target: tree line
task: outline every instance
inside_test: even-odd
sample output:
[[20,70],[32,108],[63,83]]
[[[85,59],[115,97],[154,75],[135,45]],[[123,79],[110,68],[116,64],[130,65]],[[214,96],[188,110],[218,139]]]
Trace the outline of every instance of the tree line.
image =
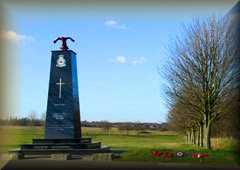
[[[126,131],[126,133],[131,130],[155,130],[166,131],[168,130],[168,126],[167,123],[153,123],[133,122],[110,122],[105,120],[101,121],[89,121],[83,120],[85,121],[81,121],[81,126],[84,127],[92,127],[101,128],[105,131],[107,132],[112,128],[116,128],[123,131]],[[29,117],[18,118],[0,119],[0,125],[7,125],[26,126],[44,126],[45,122],[45,121],[43,118],[39,119],[35,117],[31,116],[32,114],[29,115]]]
[[211,138],[214,133],[225,132],[229,135],[234,136],[238,132],[236,128],[239,118],[238,108],[239,102],[239,70],[238,66],[239,62],[239,57],[234,39],[235,33],[231,26],[230,18],[221,18],[211,17],[204,20],[194,20],[189,26],[184,26],[182,35],[175,38],[169,49],[169,61],[164,73],[166,77],[166,87],[165,91],[167,102],[169,107],[168,120],[169,125],[176,130],[180,131],[185,134],[187,143],[195,144],[201,147],[211,149]]

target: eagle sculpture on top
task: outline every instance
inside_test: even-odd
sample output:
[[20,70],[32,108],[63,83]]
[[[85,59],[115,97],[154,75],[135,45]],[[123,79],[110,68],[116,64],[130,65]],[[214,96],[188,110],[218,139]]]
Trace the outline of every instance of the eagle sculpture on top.
[[53,41],[55,43],[60,40],[62,41],[62,46],[59,48],[62,50],[68,50],[67,41],[69,38],[72,42],[76,42],[75,41],[73,38],[69,37],[58,37],[57,39]]

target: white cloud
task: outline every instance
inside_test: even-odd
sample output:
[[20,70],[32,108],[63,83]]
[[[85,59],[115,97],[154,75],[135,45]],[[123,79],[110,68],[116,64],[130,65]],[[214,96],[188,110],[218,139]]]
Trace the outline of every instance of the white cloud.
[[114,60],[113,61],[114,63],[119,64],[126,64],[127,62],[126,57],[124,56],[116,56]]
[[15,42],[19,43],[17,42],[28,41],[34,41],[34,38],[31,36],[27,35],[19,34],[14,31],[9,30],[11,31],[1,31],[0,34],[0,38],[3,39],[14,42]]
[[142,64],[146,62],[146,59],[143,57],[135,57],[132,61],[131,63],[135,65],[140,64]]
[[111,63],[120,64],[128,64],[137,65],[142,64],[146,62],[146,59],[143,57],[135,57],[131,59],[131,57],[129,60],[129,57],[121,56],[116,56],[115,58],[111,60],[113,62]]
[[104,25],[110,27],[118,29],[126,29],[127,28],[126,25],[122,24],[121,24],[117,21],[113,19],[107,19],[106,21],[105,19]]
[[107,20],[103,23],[107,26],[114,26],[118,25],[118,22],[114,20]]

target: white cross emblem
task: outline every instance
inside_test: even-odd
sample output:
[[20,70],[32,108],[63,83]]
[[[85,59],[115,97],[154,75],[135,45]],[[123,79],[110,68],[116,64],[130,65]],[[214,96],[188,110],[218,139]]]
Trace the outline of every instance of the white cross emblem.
[[61,95],[62,89],[62,85],[66,84],[64,82],[63,84],[61,77],[58,83],[55,84],[58,85],[59,85],[59,98],[61,98],[62,94]]

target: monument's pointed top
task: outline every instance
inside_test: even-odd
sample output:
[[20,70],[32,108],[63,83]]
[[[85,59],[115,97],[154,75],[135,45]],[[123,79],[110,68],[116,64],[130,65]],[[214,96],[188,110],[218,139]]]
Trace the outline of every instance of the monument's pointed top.
[[69,38],[72,42],[76,42],[75,41],[73,38],[69,37],[65,37],[61,36],[63,37],[58,37],[57,39],[53,41],[55,43],[60,40],[62,41],[62,46],[59,48],[62,50],[68,50],[67,41]]

